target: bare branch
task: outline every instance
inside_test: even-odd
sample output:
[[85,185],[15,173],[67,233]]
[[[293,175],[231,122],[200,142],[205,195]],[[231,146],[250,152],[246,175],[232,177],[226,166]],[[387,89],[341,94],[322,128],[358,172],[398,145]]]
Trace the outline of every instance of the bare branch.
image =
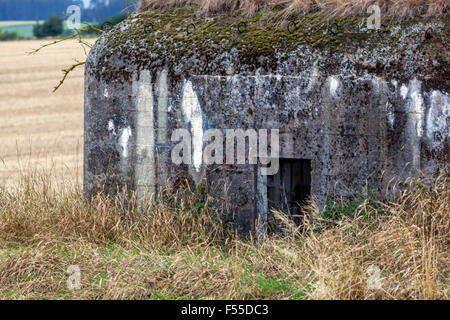
[[64,82],[69,73],[71,72],[76,68],[80,66],[85,64],[86,62],[87,61],[82,61],[82,62],[75,60],[77,63],[71,66],[67,69],[63,69],[62,71],[64,74],[63,78],[61,79],[59,84],[55,87],[54,86],[53,92],[57,91],[61,86]]
[[79,29],[73,34],[69,36],[54,41],[50,43],[45,44],[38,48],[33,50],[33,51],[26,53],[30,55],[35,54],[44,48],[61,42],[67,40],[75,38],[78,36],[80,36],[82,32],[85,32],[90,30],[94,30],[103,33],[104,31],[98,28],[97,28],[86,22],[82,22],[82,23],[87,25],[87,27],[80,29]]

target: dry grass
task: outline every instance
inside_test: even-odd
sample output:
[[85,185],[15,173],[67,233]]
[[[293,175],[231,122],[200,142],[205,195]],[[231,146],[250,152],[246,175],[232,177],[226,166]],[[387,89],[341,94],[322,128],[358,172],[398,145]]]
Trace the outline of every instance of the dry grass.
[[[17,172],[35,168],[51,169],[60,173],[77,172],[76,168],[82,168],[83,130],[83,68],[76,69],[69,77],[66,84],[53,95],[51,90],[62,76],[61,70],[73,63],[73,59],[83,60],[85,54],[76,41],[65,41],[57,45],[46,48],[43,52],[35,55],[27,55],[26,53],[48,42],[48,40],[32,41],[0,42],[0,118],[2,122],[0,129],[1,146],[0,151],[0,184],[14,183],[17,177]],[[81,178],[81,169],[76,176],[74,180]]]
[[[314,223],[302,232],[278,214],[280,221],[284,221],[285,237],[271,235],[260,241],[241,239],[233,232],[223,227],[208,202],[209,196],[204,192],[177,191],[168,196],[160,195],[151,212],[135,212],[132,195],[128,207],[124,208],[119,199],[98,196],[89,204],[83,199],[81,189],[72,185],[52,185],[47,174],[35,173],[24,178],[13,188],[0,191],[0,297],[7,298],[143,299],[216,298],[254,299],[449,299],[449,269],[450,191],[448,178],[442,177],[434,181],[410,181],[409,187],[394,200],[388,203],[365,202],[353,213],[329,225],[313,205],[308,209]],[[81,290],[69,291],[66,286],[68,265],[78,265],[81,270]],[[381,286],[377,288],[369,287],[371,277],[376,277],[374,265],[380,269]]]
[[141,0],[140,7],[140,11],[144,11],[151,7],[159,7],[180,6],[191,3],[195,3],[203,14],[211,14],[235,11],[248,16],[261,9],[279,6],[282,10],[284,15],[312,13],[319,12],[335,16],[356,15],[367,15],[367,8],[371,5],[378,3],[381,9],[381,13],[386,16],[408,17],[437,15],[449,13],[450,3],[448,0],[343,0]]

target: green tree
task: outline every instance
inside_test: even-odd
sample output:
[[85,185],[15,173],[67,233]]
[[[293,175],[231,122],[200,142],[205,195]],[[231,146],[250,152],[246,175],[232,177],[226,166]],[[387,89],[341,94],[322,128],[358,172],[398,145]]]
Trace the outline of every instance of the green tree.
[[17,34],[18,33],[12,32],[6,32],[8,31],[3,32],[0,28],[0,41],[7,41],[20,39],[19,38]]
[[34,27],[33,30],[34,35],[38,38],[49,37],[54,37],[62,34],[63,32],[63,19],[55,15],[52,15],[49,19],[42,24],[37,23]]

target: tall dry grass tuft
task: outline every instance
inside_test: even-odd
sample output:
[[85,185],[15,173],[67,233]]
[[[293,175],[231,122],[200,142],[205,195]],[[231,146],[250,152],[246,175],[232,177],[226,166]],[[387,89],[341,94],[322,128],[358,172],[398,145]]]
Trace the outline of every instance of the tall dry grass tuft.
[[304,275],[311,277],[317,285],[309,296],[316,299],[365,299],[370,298],[407,299],[448,299],[449,288],[450,256],[448,248],[450,244],[450,182],[448,176],[442,176],[437,179],[409,180],[405,189],[391,202],[365,202],[360,205],[354,214],[338,221],[335,226],[317,228],[317,223],[322,222],[321,213],[313,202],[308,211],[313,216],[312,223],[308,225],[306,236],[287,219],[282,219],[302,242],[300,251],[304,260],[299,270],[311,270]]
[[320,12],[328,15],[339,16],[367,14],[368,7],[374,4],[379,4],[382,14],[389,16],[394,16],[406,18],[411,17],[436,15],[449,13],[450,3],[446,0],[141,0],[139,9],[141,12],[147,10],[152,7],[177,7],[188,4],[195,4],[203,14],[214,14],[234,11],[241,14],[249,16],[261,9],[280,7],[285,15],[300,14],[304,14],[314,12]]
[[[176,191],[167,195],[167,190],[156,198],[156,203],[148,210],[137,210],[136,195],[132,192],[128,193],[128,198],[125,202],[122,194],[114,197],[99,193],[89,200],[85,199],[79,185],[53,185],[49,173],[35,172],[30,175],[23,176],[14,190],[2,190],[0,194],[0,241],[16,243],[32,244],[40,241],[55,240],[63,242],[80,238],[95,243],[121,243],[132,241],[152,246],[169,248],[202,242],[224,237],[218,216],[213,213],[209,214],[208,208],[204,206],[204,194],[198,194],[186,187],[183,192]],[[144,203],[143,207],[151,207]]]
[[[151,209],[135,210],[136,197],[132,193],[124,205],[123,196],[110,197],[101,194],[88,201],[84,199],[80,187],[75,185],[54,185],[46,174],[35,173],[22,179],[14,189],[0,189],[0,298],[136,299],[221,298],[252,299],[449,299],[450,190],[448,177],[443,176],[433,180],[410,180],[402,192],[389,202],[366,201],[350,213],[329,224],[313,200],[307,209],[308,219],[304,219],[305,225],[300,229],[281,213],[275,213],[283,227],[283,233],[267,235],[263,239],[241,238],[222,224],[209,193],[202,186],[192,191],[187,183],[183,183],[175,190],[162,192],[157,196]],[[68,265],[79,265],[82,277],[82,288],[71,292],[66,286]]]

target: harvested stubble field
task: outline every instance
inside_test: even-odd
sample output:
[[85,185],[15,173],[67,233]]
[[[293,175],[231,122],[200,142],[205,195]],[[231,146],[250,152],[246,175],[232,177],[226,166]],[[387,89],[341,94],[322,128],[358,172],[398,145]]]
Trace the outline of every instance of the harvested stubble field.
[[48,47],[34,55],[26,55],[31,51],[50,41],[49,39],[32,41],[0,42],[0,139],[1,143],[0,154],[0,184],[4,185],[14,183],[18,176],[18,172],[24,172],[38,168],[44,170],[50,170],[63,174],[74,182],[81,178],[82,164],[83,122],[83,68],[79,68],[70,74],[65,84],[56,93],[52,94],[52,89],[62,77],[62,69],[72,64],[74,59],[84,60],[85,55],[79,44],[75,41],[65,41],[57,45]]

